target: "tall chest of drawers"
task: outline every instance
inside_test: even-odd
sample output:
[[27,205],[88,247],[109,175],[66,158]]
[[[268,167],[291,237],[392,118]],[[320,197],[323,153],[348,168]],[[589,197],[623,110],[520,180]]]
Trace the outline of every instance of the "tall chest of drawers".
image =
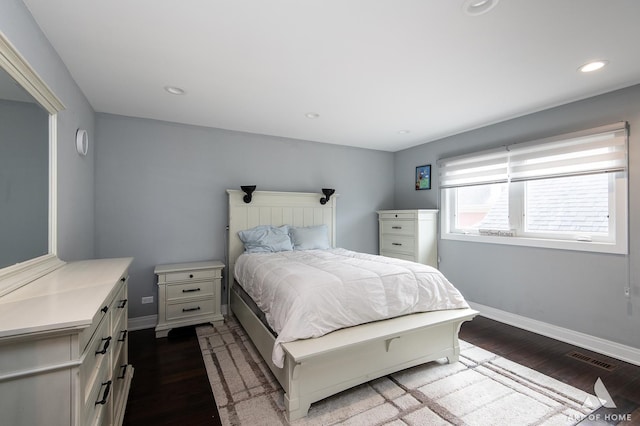
[[408,260],[432,266],[437,268],[438,263],[437,244],[437,218],[438,210],[426,209],[416,210],[382,210],[377,212],[379,217],[379,251],[380,255]]
[[21,288],[0,298],[0,409],[3,424],[18,425],[122,425],[133,369],[128,362],[127,327],[127,298],[128,270],[132,258],[71,262]]
[[208,261],[157,265],[154,271],[158,278],[158,323],[155,330],[157,338],[166,337],[172,328],[208,322],[224,321],[221,312],[221,281],[224,264],[218,260]]

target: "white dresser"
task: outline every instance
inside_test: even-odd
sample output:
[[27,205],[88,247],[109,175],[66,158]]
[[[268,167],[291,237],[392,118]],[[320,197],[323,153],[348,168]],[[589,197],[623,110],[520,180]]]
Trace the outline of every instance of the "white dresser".
[[379,249],[380,255],[408,260],[432,266],[437,268],[438,264],[437,243],[437,224],[438,210],[426,209],[416,210],[382,210],[377,212],[379,217]]
[[127,332],[127,279],[131,258],[71,262],[0,298],[0,423],[13,426],[54,425],[78,426],[97,425],[121,425],[134,368],[128,363]]
[[158,278],[158,323],[155,330],[157,338],[166,337],[172,328],[209,322],[224,321],[221,312],[221,281],[224,264],[219,261],[213,261],[195,262],[158,265],[154,271]]

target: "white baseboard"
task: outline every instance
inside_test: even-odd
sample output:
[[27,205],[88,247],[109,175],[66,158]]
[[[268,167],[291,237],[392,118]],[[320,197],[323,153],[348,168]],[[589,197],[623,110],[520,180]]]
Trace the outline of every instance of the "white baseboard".
[[157,315],[151,315],[147,316],[128,318],[128,330],[131,331],[153,328],[157,325]]
[[567,343],[615,358],[636,365],[640,366],[640,349],[628,346],[579,332],[511,313],[487,306],[472,302],[468,304],[474,309],[478,310],[482,316],[510,325]]

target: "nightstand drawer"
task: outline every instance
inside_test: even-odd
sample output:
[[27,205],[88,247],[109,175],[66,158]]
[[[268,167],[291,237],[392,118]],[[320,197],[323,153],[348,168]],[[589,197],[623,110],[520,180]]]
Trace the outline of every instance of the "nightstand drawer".
[[213,314],[215,310],[215,299],[213,298],[201,300],[175,304],[168,304],[166,308],[166,320],[173,320],[195,316],[208,315]]
[[403,253],[410,254],[414,254],[415,250],[415,237],[409,237],[392,235],[383,237],[381,245],[381,251],[390,251]]
[[382,220],[381,223],[383,233],[392,234],[411,235],[412,237],[415,233],[415,222],[406,220]]
[[392,213],[386,212],[388,213],[380,213],[379,215],[379,219],[397,219],[414,220],[417,216],[413,213]]
[[201,281],[197,282],[180,284],[167,284],[166,293],[166,301],[172,301],[189,298],[200,297],[210,297],[214,296],[214,281]]
[[188,271],[172,272],[163,274],[159,274],[159,282],[172,282],[191,281],[212,279],[221,277],[221,269],[210,269],[208,270],[196,270]]

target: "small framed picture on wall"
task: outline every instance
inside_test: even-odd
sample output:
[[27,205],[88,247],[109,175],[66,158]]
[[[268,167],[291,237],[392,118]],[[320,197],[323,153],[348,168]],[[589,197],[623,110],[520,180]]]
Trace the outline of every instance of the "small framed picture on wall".
[[427,165],[424,165],[416,167],[415,186],[415,190],[427,190],[431,189],[431,164]]

